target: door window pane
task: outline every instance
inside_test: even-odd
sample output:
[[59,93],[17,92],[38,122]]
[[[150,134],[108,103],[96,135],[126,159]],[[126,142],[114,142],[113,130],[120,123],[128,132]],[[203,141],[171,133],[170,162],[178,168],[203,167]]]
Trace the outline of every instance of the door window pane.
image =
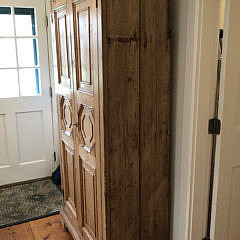
[[15,40],[13,39],[7,39],[3,38],[1,39],[0,40],[0,68],[3,68],[16,67],[16,55]]
[[27,96],[35,96],[41,94],[40,86],[38,54],[35,15],[35,8],[5,7],[0,7],[0,98]]
[[36,35],[35,18],[34,8],[14,8],[15,16],[16,34],[18,36],[34,36]]
[[39,74],[38,69],[21,69],[19,70],[20,86],[20,90],[21,96],[32,96],[39,95],[40,93],[39,78]]
[[18,97],[19,95],[18,77],[16,69],[10,69],[8,70],[0,70],[0,98]]
[[9,7],[0,7],[0,36],[12,36],[14,35],[14,31],[13,18],[11,14],[11,8]]
[[17,39],[18,57],[18,62],[20,67],[29,67],[38,65],[37,47],[37,43],[36,39],[27,39],[19,38],[21,39]]

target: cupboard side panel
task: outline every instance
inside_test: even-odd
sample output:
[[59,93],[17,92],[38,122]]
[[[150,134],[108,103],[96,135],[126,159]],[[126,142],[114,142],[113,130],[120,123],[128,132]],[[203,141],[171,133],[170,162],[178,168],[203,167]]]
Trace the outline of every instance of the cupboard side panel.
[[129,0],[113,1],[112,0],[102,1],[102,14],[103,44],[103,77],[104,81],[103,88],[104,138],[104,145],[105,185],[106,189],[105,193],[106,203],[106,222],[107,239],[113,239],[126,240],[139,239],[139,17],[139,1]]
[[141,123],[141,143],[140,147],[141,165],[140,178],[141,186],[141,239],[160,239],[165,240],[169,239],[169,151],[170,143],[169,145],[170,135],[169,129],[170,121],[170,45],[168,23],[168,0],[141,0],[141,34],[140,75],[141,89],[140,93],[141,99],[140,109]]

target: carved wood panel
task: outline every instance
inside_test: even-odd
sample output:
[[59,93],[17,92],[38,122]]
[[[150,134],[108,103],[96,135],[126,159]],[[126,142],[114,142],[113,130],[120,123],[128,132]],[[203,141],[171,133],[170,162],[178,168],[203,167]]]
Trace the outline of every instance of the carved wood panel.
[[76,172],[75,153],[74,143],[73,128],[74,118],[73,120],[72,100],[71,98],[60,96],[58,101],[60,121],[59,122],[60,132],[60,136],[62,144],[61,148],[62,152],[61,167],[63,184],[64,192],[64,207],[71,216],[76,219],[77,217],[76,211],[77,209],[77,201],[76,178]]
[[82,220],[82,232],[84,239],[88,240],[97,238],[97,212],[96,208],[97,200],[96,183],[97,179],[96,174],[96,169],[95,146],[95,132],[94,109],[87,105],[83,104],[79,104],[78,113],[78,123],[79,121],[78,129],[78,133],[79,139],[78,143],[79,155],[81,170],[81,176],[82,182],[81,184],[82,194],[81,200],[83,205]]
[[79,142],[80,146],[84,148],[87,152],[93,154],[91,155],[95,155],[95,136],[94,131],[95,133],[94,125],[95,127],[94,120],[94,113],[93,108],[90,107],[86,105],[80,104],[79,107],[78,113],[79,129],[78,127],[79,135]]
[[97,205],[96,198],[96,172],[94,167],[90,165],[87,161],[82,160],[82,168],[83,188],[83,202],[84,206],[83,211],[83,233],[84,239],[96,239],[97,227],[97,214],[96,207],[97,209],[96,203]]
[[55,22],[56,42],[57,57],[58,71],[58,83],[64,86],[65,87],[71,88],[70,73],[70,53],[69,48],[68,31],[66,11],[65,7],[62,7],[64,8],[55,12]]
[[74,5],[73,10],[74,8],[75,29],[76,33],[75,35],[77,46],[76,58],[77,60],[77,89],[85,93],[89,94],[93,94],[93,76],[92,72],[93,56],[93,39],[91,27],[91,15],[92,13],[91,8],[92,0],[88,0],[78,4]]
[[73,149],[64,142],[62,142],[62,156],[64,176],[64,193],[65,205],[71,212],[74,217],[76,217],[76,208],[77,204],[75,181],[76,181],[75,176],[75,168],[76,168],[74,160],[74,149]]
[[67,136],[72,138],[73,124],[73,117],[72,104],[72,100],[68,98],[66,98],[62,96],[60,101],[60,105],[61,121],[61,129],[63,133]]

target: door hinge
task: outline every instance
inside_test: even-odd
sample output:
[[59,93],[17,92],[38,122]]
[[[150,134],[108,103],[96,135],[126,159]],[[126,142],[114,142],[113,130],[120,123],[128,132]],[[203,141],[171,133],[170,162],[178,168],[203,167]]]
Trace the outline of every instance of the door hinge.
[[56,152],[53,153],[54,162],[56,162],[57,158],[56,160]]
[[221,132],[221,120],[217,118],[212,118],[214,119],[210,119],[209,122],[208,133],[214,135],[219,135]]
[[53,89],[50,85],[49,90],[50,97],[53,97]]

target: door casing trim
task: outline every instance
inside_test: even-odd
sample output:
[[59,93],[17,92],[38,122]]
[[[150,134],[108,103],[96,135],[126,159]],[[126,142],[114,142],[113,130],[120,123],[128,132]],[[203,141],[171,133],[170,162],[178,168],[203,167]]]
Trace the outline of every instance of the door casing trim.
[[59,137],[58,122],[57,104],[57,100],[55,92],[55,80],[54,76],[53,55],[52,37],[51,20],[51,0],[45,0],[46,12],[47,29],[48,51],[49,67],[50,85],[52,88],[52,99],[51,97],[52,105],[52,114],[53,134],[53,140],[54,150],[56,154],[56,161],[54,164],[55,169],[60,163],[61,154],[60,151]]
[[208,119],[213,118],[217,68],[217,52],[218,42],[219,8],[220,4],[218,0],[198,0],[194,1],[190,0],[181,1],[173,0],[171,4],[172,8],[171,12],[173,33],[173,53],[172,60],[173,68],[172,72],[173,84],[173,90],[172,99],[174,108],[172,112],[173,141],[172,146],[172,191],[171,240],[188,240],[197,239],[201,240],[205,236],[207,215],[209,179],[211,152],[211,135],[208,135]]

